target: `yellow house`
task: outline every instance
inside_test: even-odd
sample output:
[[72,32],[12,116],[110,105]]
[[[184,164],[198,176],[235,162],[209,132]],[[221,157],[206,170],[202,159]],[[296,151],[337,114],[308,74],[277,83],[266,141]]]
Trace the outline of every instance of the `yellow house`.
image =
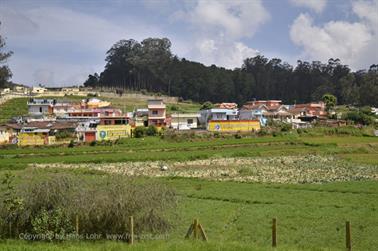
[[127,125],[124,124],[120,125],[98,125],[96,129],[96,140],[100,141],[107,140],[116,140],[122,138],[126,138],[131,136],[131,127],[128,123]]
[[261,129],[259,120],[210,120],[208,123],[208,131],[215,132],[243,132],[258,131]]
[[18,145],[21,146],[44,145],[50,144],[49,143],[49,129],[23,129],[18,135]]

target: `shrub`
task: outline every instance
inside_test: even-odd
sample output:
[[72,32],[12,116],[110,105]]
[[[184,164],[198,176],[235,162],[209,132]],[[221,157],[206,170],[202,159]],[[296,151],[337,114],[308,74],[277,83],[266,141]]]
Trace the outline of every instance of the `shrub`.
[[261,136],[265,136],[269,134],[269,131],[267,130],[268,129],[262,128],[258,131],[258,135]]
[[145,136],[146,134],[146,127],[142,126],[139,126],[135,128],[134,131],[134,137],[136,138],[140,138]]
[[178,106],[173,104],[173,106],[172,104],[170,108],[171,110],[172,111],[179,111],[179,107]]
[[[54,173],[32,171],[23,174],[19,177],[22,183],[17,186],[15,195],[23,201],[23,210],[19,211],[17,218],[13,218],[12,225],[18,228],[13,230],[12,236],[16,236],[19,232],[42,234],[69,234],[73,231],[76,215],[79,219],[80,234],[100,233],[104,237],[108,234],[117,234],[125,232],[129,216],[134,216],[136,234],[145,233],[162,233],[168,230],[171,225],[168,219],[174,211],[176,203],[176,197],[174,192],[164,185],[150,181],[141,182],[131,178],[117,175],[102,175],[95,179],[85,178],[76,174]],[[0,236],[6,236],[9,230],[8,222],[0,221]],[[9,213],[2,202],[0,208],[0,219],[5,219]],[[0,198],[5,197],[5,192],[1,189]]]
[[59,240],[70,234],[74,234],[74,228],[68,215],[62,210],[62,209],[58,208],[53,210],[47,211],[46,209],[42,209],[39,214],[34,217],[31,221],[32,227],[33,229],[33,233],[39,236],[44,237],[43,239],[51,241],[56,239]]
[[366,125],[370,125],[374,123],[374,117],[369,115],[365,112],[361,111],[350,111],[352,112],[348,112],[344,117],[345,120],[349,120],[359,124]]
[[151,125],[150,126],[149,125],[145,131],[146,135],[149,136],[156,136],[158,132],[157,128],[155,127],[157,126]]
[[90,141],[90,146],[96,146],[97,145],[97,141],[92,141],[91,143]]
[[203,103],[200,109],[201,110],[205,110],[213,108],[215,106],[209,101],[207,101]]
[[282,132],[286,132],[290,131],[292,127],[291,124],[287,123],[282,123],[280,126],[281,133]]
[[73,148],[74,146],[74,142],[72,139],[68,145],[69,148]]

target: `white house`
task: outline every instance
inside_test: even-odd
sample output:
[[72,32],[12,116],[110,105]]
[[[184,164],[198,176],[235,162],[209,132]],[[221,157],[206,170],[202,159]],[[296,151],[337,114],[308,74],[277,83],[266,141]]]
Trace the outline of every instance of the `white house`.
[[53,107],[56,103],[56,100],[54,99],[31,99],[27,102],[29,114],[31,115],[35,115],[52,114],[53,112]]
[[205,125],[207,126],[208,121],[213,120],[237,120],[238,118],[238,109],[230,109],[212,108],[214,109],[202,110],[201,109],[200,114],[199,121],[201,125]]
[[10,134],[7,127],[3,126],[0,126],[0,144],[5,144],[9,143],[9,140]]
[[31,93],[34,94],[41,94],[46,92],[47,90],[46,88],[42,87],[33,87]]
[[175,129],[184,130],[194,129],[197,128],[198,124],[198,119],[200,116],[200,114],[196,113],[173,113],[175,114],[171,114],[171,127]]
[[11,92],[10,88],[5,88],[1,90],[0,93],[1,95],[10,94]]

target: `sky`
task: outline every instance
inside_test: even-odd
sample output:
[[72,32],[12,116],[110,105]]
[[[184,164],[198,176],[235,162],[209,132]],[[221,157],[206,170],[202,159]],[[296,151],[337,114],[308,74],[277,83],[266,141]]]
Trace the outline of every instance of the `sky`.
[[0,33],[6,40],[6,49],[15,52],[7,62],[13,73],[12,82],[29,85],[66,86],[82,84],[90,73],[100,72],[104,69],[106,52],[114,43],[122,39],[133,39],[140,41],[149,37],[168,37],[172,43],[172,52],[179,57],[200,62],[206,65],[216,65],[231,69],[241,66],[245,58],[263,55],[269,58],[279,58],[295,66],[298,60],[327,62],[329,58],[339,58],[343,64],[349,65],[353,70],[368,69],[370,65],[378,63],[378,0],[218,0],[138,0],[106,0],[0,0]]

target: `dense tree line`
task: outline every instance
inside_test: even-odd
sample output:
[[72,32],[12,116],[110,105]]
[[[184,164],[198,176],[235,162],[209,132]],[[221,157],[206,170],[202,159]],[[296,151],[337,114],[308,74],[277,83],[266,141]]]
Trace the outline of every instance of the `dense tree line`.
[[320,100],[324,94],[329,93],[336,96],[339,104],[373,105],[378,107],[378,65],[372,65],[369,70],[362,70],[354,72],[346,65],[342,64],[339,59],[331,59],[326,63],[316,61],[310,62],[298,61],[296,68],[278,58],[269,59],[261,55],[245,59],[242,67],[231,70],[213,65],[208,66],[195,62],[179,58],[171,53],[171,41],[166,38],[147,38],[140,43],[134,40],[122,40],[113,45],[107,53],[105,69],[100,75],[96,73],[90,76],[83,85],[97,87],[109,87],[122,89],[143,90],[162,93],[202,102],[206,101],[219,102],[236,102],[240,104],[252,99],[281,99],[286,103],[294,103],[315,101]]

